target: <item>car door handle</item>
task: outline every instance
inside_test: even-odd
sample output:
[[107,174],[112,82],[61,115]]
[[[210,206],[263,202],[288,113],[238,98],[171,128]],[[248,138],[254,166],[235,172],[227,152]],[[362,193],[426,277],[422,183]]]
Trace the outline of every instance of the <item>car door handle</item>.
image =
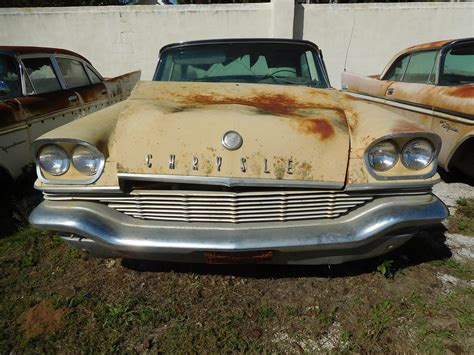
[[74,102],[78,100],[78,97],[76,95],[72,95],[68,97],[68,99],[70,102]]
[[389,96],[393,94],[394,93],[394,89],[392,88],[390,88],[388,89],[386,94]]

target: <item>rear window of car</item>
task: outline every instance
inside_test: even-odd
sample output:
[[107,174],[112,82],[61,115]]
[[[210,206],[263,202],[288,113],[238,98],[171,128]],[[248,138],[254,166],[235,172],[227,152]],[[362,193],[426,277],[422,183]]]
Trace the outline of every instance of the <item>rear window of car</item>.
[[67,58],[56,58],[58,64],[64,79],[67,88],[73,88],[85,86],[90,85],[91,83],[82,63],[78,60],[71,59]]
[[443,85],[461,85],[474,83],[474,42],[471,42],[458,45],[448,50],[445,56],[441,71],[440,84]]
[[23,58],[22,61],[24,65],[36,93],[39,94],[61,90],[61,86],[52,66],[51,61],[49,57],[40,57],[38,58]]

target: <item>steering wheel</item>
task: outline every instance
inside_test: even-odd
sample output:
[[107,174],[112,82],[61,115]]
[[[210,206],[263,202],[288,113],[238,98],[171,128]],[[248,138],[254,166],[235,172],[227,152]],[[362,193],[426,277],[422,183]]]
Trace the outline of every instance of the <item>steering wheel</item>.
[[287,69],[280,69],[276,71],[275,71],[268,75],[272,75],[272,76],[278,73],[284,72],[288,72],[292,74],[296,74],[295,73],[293,70]]

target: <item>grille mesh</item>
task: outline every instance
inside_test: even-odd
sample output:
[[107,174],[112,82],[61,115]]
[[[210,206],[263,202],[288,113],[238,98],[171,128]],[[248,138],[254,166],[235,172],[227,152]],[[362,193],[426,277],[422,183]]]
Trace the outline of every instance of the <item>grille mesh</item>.
[[45,199],[52,200],[97,201],[127,215],[137,218],[149,220],[187,222],[226,223],[277,222],[300,220],[336,218],[372,200],[373,196],[365,194],[348,193],[337,191],[274,191],[242,192],[238,193],[227,192],[188,191],[162,190],[144,190],[140,191],[133,191],[127,195],[86,195],[45,194]]

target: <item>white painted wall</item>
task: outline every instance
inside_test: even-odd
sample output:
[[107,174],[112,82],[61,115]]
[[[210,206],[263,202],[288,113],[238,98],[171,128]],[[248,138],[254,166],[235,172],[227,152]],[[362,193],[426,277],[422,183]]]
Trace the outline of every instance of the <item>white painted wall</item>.
[[0,43],[4,45],[29,45],[65,48],[78,52],[90,60],[102,75],[112,77],[129,71],[142,69],[142,79],[150,80],[154,72],[160,48],[166,44],[190,40],[233,37],[271,37],[271,23],[272,3],[261,4],[150,6],[77,7],[54,8],[0,9]]
[[340,75],[342,71],[352,29],[353,33],[347,61],[347,70],[364,74],[378,74],[391,57],[398,51],[414,44],[451,38],[474,37],[474,3],[428,3],[368,4],[325,4],[297,5],[295,10],[294,0],[273,0],[273,3],[252,4],[204,5],[52,8],[0,9],[0,45],[30,45],[60,47],[74,50],[86,56],[104,76],[114,76],[131,70],[142,69],[142,79],[151,79],[160,47],[169,43],[196,39],[246,37],[296,37],[310,40],[318,44],[323,51],[333,87],[340,87]]
[[360,4],[304,5],[304,14],[303,35],[305,39],[315,42],[322,50],[329,73],[331,84],[335,87],[340,87],[340,75],[344,68],[344,63],[353,27],[353,32],[347,59],[347,70],[364,75],[381,73],[388,61],[399,51],[416,44],[441,40],[468,37],[474,37],[474,3],[426,3]]

